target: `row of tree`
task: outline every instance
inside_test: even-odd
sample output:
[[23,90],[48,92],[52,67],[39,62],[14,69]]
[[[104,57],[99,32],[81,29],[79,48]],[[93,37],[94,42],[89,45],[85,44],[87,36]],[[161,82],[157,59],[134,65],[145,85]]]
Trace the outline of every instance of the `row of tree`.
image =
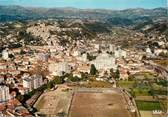
[[[120,77],[120,73],[118,68],[114,73],[114,70],[112,69],[110,69],[110,75],[112,78],[119,79]],[[95,75],[99,72],[98,71],[95,66],[94,64],[91,65],[90,73],[91,75]]]

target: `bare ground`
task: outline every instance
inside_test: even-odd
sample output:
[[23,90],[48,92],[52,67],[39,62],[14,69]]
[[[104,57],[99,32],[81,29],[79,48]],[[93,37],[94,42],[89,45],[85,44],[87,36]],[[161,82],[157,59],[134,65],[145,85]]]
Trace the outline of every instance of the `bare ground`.
[[75,92],[73,99],[69,113],[69,117],[130,117],[130,114],[128,110],[127,109],[127,105],[123,98],[120,94],[116,93],[106,92],[91,93],[87,92],[88,93],[81,92],[77,92],[76,94]]

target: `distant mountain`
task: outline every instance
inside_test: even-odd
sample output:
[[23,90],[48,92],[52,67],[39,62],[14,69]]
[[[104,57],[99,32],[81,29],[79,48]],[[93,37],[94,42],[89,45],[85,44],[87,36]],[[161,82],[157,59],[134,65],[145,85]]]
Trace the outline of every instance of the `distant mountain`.
[[94,19],[107,22],[109,23],[119,25],[117,24],[127,25],[131,25],[136,22],[134,21],[141,22],[143,21],[139,21],[140,17],[142,20],[148,21],[159,17],[166,17],[167,10],[166,9],[166,8],[146,9],[135,9],[117,10],[113,10],[93,9],[84,9],[68,8],[70,7],[64,8],[50,8],[52,9],[44,8],[32,8],[28,7],[12,6],[0,6],[0,22],[10,21],[23,20],[34,20],[38,19],[57,18],[78,18],[85,19],[83,18],[90,19]]
[[153,21],[141,23],[135,26],[133,29],[138,30],[145,33],[150,34],[163,34],[167,36],[168,36],[168,19],[166,18],[158,18],[158,19]]

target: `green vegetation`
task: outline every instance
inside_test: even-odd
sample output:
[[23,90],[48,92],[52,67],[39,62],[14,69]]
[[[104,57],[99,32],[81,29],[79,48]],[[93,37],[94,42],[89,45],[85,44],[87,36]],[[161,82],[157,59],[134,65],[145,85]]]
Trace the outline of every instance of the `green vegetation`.
[[72,82],[79,82],[81,79],[79,77],[75,76],[74,78],[72,73],[68,75],[68,80]]
[[164,79],[162,80],[156,81],[157,85],[160,85],[164,87],[168,87],[168,81]]
[[108,88],[112,87],[111,83],[106,82],[102,81],[101,81],[91,80],[93,81],[89,81],[89,83],[81,85],[82,87],[93,88]]
[[168,93],[168,91],[166,90],[155,90],[153,91],[155,95],[167,95]]
[[165,58],[168,58],[168,53],[165,53],[163,52],[158,55]]
[[22,49],[21,48],[20,54],[23,55],[27,53]]
[[110,73],[111,77],[117,79],[117,81],[120,77],[120,73],[118,68],[115,73],[112,68],[111,70],[110,68]]
[[114,25],[121,26],[128,26],[133,24],[133,20],[132,22],[130,19],[118,17],[112,17],[114,18],[109,18],[108,21],[109,23]]
[[130,89],[128,88],[133,88],[133,86],[135,82],[136,81],[124,81],[120,80],[122,81],[118,81],[118,85],[123,88]]
[[51,81],[47,84],[47,89],[49,89],[53,88],[56,84],[60,84],[64,83],[64,76],[60,77],[57,76],[53,78],[55,79]]
[[16,97],[20,102],[24,103],[25,102],[32,97],[35,93],[42,92],[46,89],[47,89],[47,85],[45,84],[43,85],[37,89],[35,89],[32,91],[24,95],[21,95],[19,92]]
[[89,78],[89,74],[87,72],[85,73],[82,72],[81,74],[81,78],[84,82],[85,81]]
[[141,72],[134,74],[135,79],[144,80],[152,80],[157,77],[156,76],[156,75],[152,73],[148,72]]
[[106,33],[110,32],[110,31],[107,26],[106,24],[98,22],[94,22],[96,23],[92,23],[88,24],[90,23],[86,24],[86,28],[90,31],[94,32],[95,33]]
[[[135,75],[131,76],[130,80],[126,81],[118,81],[118,85],[123,88],[124,88],[129,91],[132,96],[138,100],[136,101],[138,109],[144,111],[158,110],[162,110],[164,108],[168,108],[163,104],[159,102],[166,101],[163,99],[159,99],[155,96],[162,95],[167,95],[167,93],[168,93],[166,88],[167,86],[167,81],[162,79],[162,78],[157,77],[156,75],[148,72],[140,72],[142,73],[133,74]],[[148,101],[147,97],[151,97],[150,98]]]
[[87,59],[90,61],[94,60],[95,58],[96,60],[96,56],[93,56],[88,53],[87,54]]
[[157,80],[156,83],[152,83],[152,87],[154,91],[155,95],[167,95],[168,93],[167,86],[168,84],[167,83],[168,81],[164,80]]
[[63,77],[55,77],[54,80],[51,81],[46,84],[43,85],[37,89],[35,89],[28,93],[23,96],[20,94],[18,94],[16,98],[20,101],[22,102],[26,102],[26,100],[30,99],[35,93],[39,92],[43,92],[44,90],[53,88],[56,84],[60,84],[64,83],[64,81]]
[[157,101],[138,101],[137,99],[136,103],[139,110],[151,111],[154,110],[161,110],[161,107],[159,102]]
[[150,89],[146,89],[136,88],[131,90],[133,95],[134,93],[135,95],[136,96],[148,96],[152,95],[152,91]]
[[39,41],[42,40],[38,37],[34,37],[31,33],[27,33],[26,30],[23,30],[19,32],[18,35],[18,40],[22,40],[23,39],[25,43],[26,44],[28,45],[31,44],[35,43],[40,44],[38,43],[43,44]]
[[148,81],[135,81],[132,88],[131,89],[130,93],[133,94],[133,97],[142,96],[154,96],[154,92],[152,87],[149,85]]
[[124,81],[118,81],[118,85],[123,88],[127,89],[133,97],[142,96],[153,96],[154,99],[154,96],[161,95],[167,95],[168,92],[166,86],[167,88],[167,81],[162,79],[157,78],[154,74],[146,72],[140,72],[142,73],[138,73],[133,76],[130,77],[135,77],[130,79],[132,80]]
[[120,74],[119,69],[117,69],[115,74],[115,78],[118,79],[120,78]]
[[165,80],[160,79],[155,76],[154,74],[146,72],[140,72],[142,73],[138,73],[130,77],[134,77],[130,79],[132,80],[124,81],[118,81],[118,85],[123,88],[127,89],[133,97],[142,96],[150,96],[163,95],[167,95],[167,91],[166,89],[167,85],[167,81]]
[[94,64],[91,65],[90,74],[92,75],[96,75],[97,71],[96,66],[95,68]]

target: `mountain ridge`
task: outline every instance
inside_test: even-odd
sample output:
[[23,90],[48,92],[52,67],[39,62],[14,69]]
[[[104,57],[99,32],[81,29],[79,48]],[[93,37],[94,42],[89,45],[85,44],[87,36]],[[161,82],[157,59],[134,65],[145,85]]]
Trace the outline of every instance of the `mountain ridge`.
[[[146,9],[141,8],[133,9],[117,10],[99,9],[80,9],[71,7],[55,8],[30,7],[14,6],[2,6],[1,4],[0,9],[0,22],[12,21],[21,20],[30,20],[48,18],[57,18],[61,17],[66,18],[79,18],[84,19],[82,18],[91,19],[106,20],[109,18],[118,17],[123,18],[132,19],[144,16],[151,17],[149,18],[166,17],[167,15],[167,9],[165,8]],[[7,18],[10,17],[9,19]]]

